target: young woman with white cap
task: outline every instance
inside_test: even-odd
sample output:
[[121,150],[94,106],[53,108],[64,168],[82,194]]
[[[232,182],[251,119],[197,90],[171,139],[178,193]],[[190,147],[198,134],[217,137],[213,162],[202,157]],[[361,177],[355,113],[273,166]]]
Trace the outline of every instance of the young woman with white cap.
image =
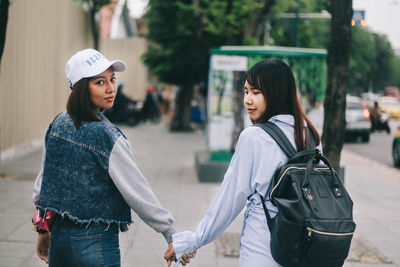
[[128,140],[121,131],[108,121],[101,112],[112,107],[117,89],[115,72],[125,71],[126,65],[121,60],[110,61],[98,51],[91,49],[86,49],[78,52],[69,59],[66,65],[66,74],[72,90],[67,103],[67,112],[57,115],[46,131],[43,149],[42,166],[34,185],[33,201],[37,207],[33,219],[35,229],[39,232],[36,252],[41,259],[49,262],[49,266],[120,266],[120,255],[118,235],[119,231],[126,231],[131,221],[131,208],[151,227],[162,234],[169,244],[172,240],[172,234],[176,232],[173,224],[174,220],[170,213],[161,206],[142,173],[136,166]]

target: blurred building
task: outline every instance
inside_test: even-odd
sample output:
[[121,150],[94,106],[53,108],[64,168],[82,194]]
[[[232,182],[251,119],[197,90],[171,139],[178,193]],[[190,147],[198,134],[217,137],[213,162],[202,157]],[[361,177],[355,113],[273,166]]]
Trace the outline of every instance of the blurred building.
[[116,5],[117,5],[117,1],[114,1],[114,2],[108,5],[101,8],[100,11],[100,36],[103,38],[109,37],[111,32],[111,26],[114,13]]
[[136,36],[138,35],[138,31],[136,21],[136,19],[131,16],[129,10],[126,0],[115,0],[110,4],[103,7],[100,11],[100,25],[101,37],[104,38],[118,39]]
[[[76,1],[66,0],[19,0],[13,2],[9,9],[6,40],[0,70],[0,164],[5,160],[41,147],[44,131],[56,114],[64,111],[70,90],[65,75],[65,64],[69,57],[79,50],[93,46],[92,34],[89,23],[89,14],[85,8]],[[102,31],[107,37],[101,38],[99,50],[111,59],[123,59],[128,67],[126,72],[118,73],[118,80],[124,82],[125,93],[132,98],[140,100],[145,99],[145,88],[149,84],[147,68],[139,58],[147,51],[147,41],[143,38],[137,36],[136,23],[134,19],[126,16],[129,12],[124,11],[125,1],[116,1],[101,11],[103,15],[100,21],[102,25]]]

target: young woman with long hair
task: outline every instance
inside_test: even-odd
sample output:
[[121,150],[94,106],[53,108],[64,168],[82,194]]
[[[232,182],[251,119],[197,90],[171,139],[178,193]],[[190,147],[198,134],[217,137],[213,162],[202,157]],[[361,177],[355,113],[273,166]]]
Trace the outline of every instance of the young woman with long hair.
[[[261,200],[258,194],[265,196],[265,205],[273,218],[278,210],[272,205],[267,196],[267,192],[276,169],[285,164],[288,158],[269,134],[259,127],[248,127],[241,132],[235,151],[221,186],[204,217],[199,223],[195,232],[187,231],[173,234],[173,247],[165,255],[165,259],[170,262],[177,259],[188,260],[188,255],[201,247],[214,240],[226,229],[242,210],[246,206],[240,241],[240,267],[266,266],[271,267],[278,267],[271,254],[269,245],[270,241],[270,235]],[[320,138],[315,128],[303,112],[297,97],[295,80],[292,72],[288,65],[278,60],[266,60],[256,64],[246,73],[244,85],[244,105],[253,124],[257,124],[269,121],[277,125],[285,134],[298,151],[304,150],[308,143],[306,131],[307,125],[311,130],[311,134],[316,144],[320,147]]]

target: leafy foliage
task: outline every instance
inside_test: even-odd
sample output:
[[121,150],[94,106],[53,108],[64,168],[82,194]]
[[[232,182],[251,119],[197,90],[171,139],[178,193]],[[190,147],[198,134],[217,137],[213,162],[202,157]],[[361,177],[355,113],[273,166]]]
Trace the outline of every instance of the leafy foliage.
[[147,52],[144,56],[144,61],[155,75],[163,82],[182,85],[189,83],[194,84],[201,81],[206,76],[208,48],[207,42],[207,37],[201,38],[204,34],[202,31],[200,18],[195,13],[195,7],[191,5],[191,1],[150,1],[150,9],[146,16],[148,20],[148,24],[149,30],[148,39],[157,45],[150,46]]
[[[281,18],[277,15],[287,13],[296,13],[297,5],[297,0],[291,0],[289,1],[279,1],[273,10],[271,21],[272,26],[271,35],[274,40],[274,45],[289,46],[295,46],[296,20],[295,18]],[[302,47],[323,48],[327,48],[329,40],[330,20],[321,18],[317,19],[299,19],[299,46]],[[301,0],[299,3],[299,13],[319,13],[325,10],[329,9],[329,2],[325,0]]]
[[[332,0],[290,0],[286,1],[266,0],[176,0],[164,1],[150,0],[150,7],[146,16],[148,23],[149,31],[148,38],[151,42],[148,52],[144,54],[143,59],[150,71],[162,82],[176,84],[185,90],[191,91],[194,84],[206,82],[207,78],[209,62],[209,52],[211,48],[223,45],[263,45],[263,37],[264,23],[267,18],[271,23],[270,35],[274,41],[274,45],[285,46],[293,46],[296,42],[295,32],[297,28],[293,19],[279,18],[278,14],[287,13],[319,13],[324,10],[331,11]],[[398,66],[399,62],[385,37],[374,33],[367,28],[352,27],[353,35],[349,74],[350,93],[358,94],[371,88],[376,91],[381,89],[386,84],[399,85],[399,75],[394,66]],[[299,46],[303,47],[328,49],[330,38],[331,20],[324,18],[317,19],[299,19],[298,34]],[[180,105],[189,105],[191,96],[190,91],[186,98],[178,98],[178,114]]]
[[391,62],[390,75],[390,79],[387,84],[387,85],[391,86],[395,86],[400,87],[400,56],[397,55],[397,56],[392,57]]
[[[188,114],[178,114],[183,111],[188,110],[194,85],[207,80],[209,61],[209,52],[211,48],[225,45],[260,44],[264,17],[269,11],[276,0],[177,0],[165,1],[149,0],[150,8],[146,14],[149,30],[148,38],[152,43],[148,50],[143,56],[144,63],[148,66],[150,71],[162,82],[179,85],[182,90],[178,93],[176,117],[180,120],[187,120]],[[179,94],[186,94],[181,98]],[[187,128],[183,125],[178,127]],[[181,91],[189,91],[184,93]]]
[[390,84],[395,85],[400,85],[396,80],[396,72],[393,68],[396,61],[396,57],[390,43],[385,35],[381,35],[373,32],[370,29],[361,27],[353,27],[353,35],[352,48],[350,60],[350,85],[349,92],[358,95],[369,90],[376,92],[381,92],[385,86]]
[[151,46],[143,58],[145,63],[156,76],[163,82],[178,84],[194,84],[205,80],[207,76],[209,51],[212,47],[223,45],[259,44],[257,40],[246,34],[246,28],[252,19],[249,15],[263,8],[266,2],[271,1],[251,0],[199,0],[196,6],[191,0],[158,1],[150,0],[150,8],[147,14],[149,33],[147,38],[157,45]]
[[[381,92],[385,86],[390,85],[400,86],[399,78],[399,72],[397,66],[399,59],[395,54],[386,36],[375,33],[370,29],[364,27],[356,26],[352,28],[352,45],[350,57],[349,93],[359,95],[363,92],[370,90],[377,92]],[[292,0],[288,1],[279,1],[273,10],[271,23],[272,25],[271,35],[275,45],[286,46],[293,46],[295,43],[295,20],[286,18],[277,18],[275,15],[285,13],[295,13],[297,6],[297,0]],[[299,47],[320,48],[328,49],[330,30],[330,19],[301,19],[299,27]],[[331,11],[331,1],[321,0],[300,0],[300,13],[318,13],[324,10]]]
[[386,36],[375,33],[374,34],[376,54],[375,60],[375,64],[373,64],[373,72],[371,73],[373,78],[373,88],[376,90],[383,90],[390,78],[390,73],[391,61],[394,55],[394,52],[389,41]]
[[359,91],[363,88],[368,89],[370,82],[370,76],[371,68],[373,64],[370,63],[376,58],[376,54],[373,35],[366,29],[359,27],[355,27],[352,32],[353,33],[352,46],[352,51],[350,59],[350,86],[349,91],[352,93]]

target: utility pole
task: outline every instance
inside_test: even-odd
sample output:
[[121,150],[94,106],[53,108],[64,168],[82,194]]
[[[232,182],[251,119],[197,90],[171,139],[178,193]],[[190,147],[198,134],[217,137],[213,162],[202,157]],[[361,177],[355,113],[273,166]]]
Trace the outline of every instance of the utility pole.
[[273,43],[273,41],[270,35],[271,25],[269,19],[269,17],[266,17],[264,24],[264,45],[269,45]]
[[299,45],[299,28],[300,18],[299,14],[300,6],[300,0],[295,1],[297,2],[296,12],[295,27],[295,47],[298,47]]
[[4,50],[6,38],[6,31],[8,19],[8,13],[10,2],[9,0],[0,0],[0,64]]
[[277,13],[276,18],[290,19],[294,19],[295,23],[294,27],[294,37],[295,41],[294,42],[294,46],[298,47],[299,45],[299,32],[300,20],[303,19],[330,19],[331,15],[326,11],[322,11],[321,13],[300,13],[300,0],[296,0],[298,5],[297,4],[296,13],[288,13],[278,14]]

